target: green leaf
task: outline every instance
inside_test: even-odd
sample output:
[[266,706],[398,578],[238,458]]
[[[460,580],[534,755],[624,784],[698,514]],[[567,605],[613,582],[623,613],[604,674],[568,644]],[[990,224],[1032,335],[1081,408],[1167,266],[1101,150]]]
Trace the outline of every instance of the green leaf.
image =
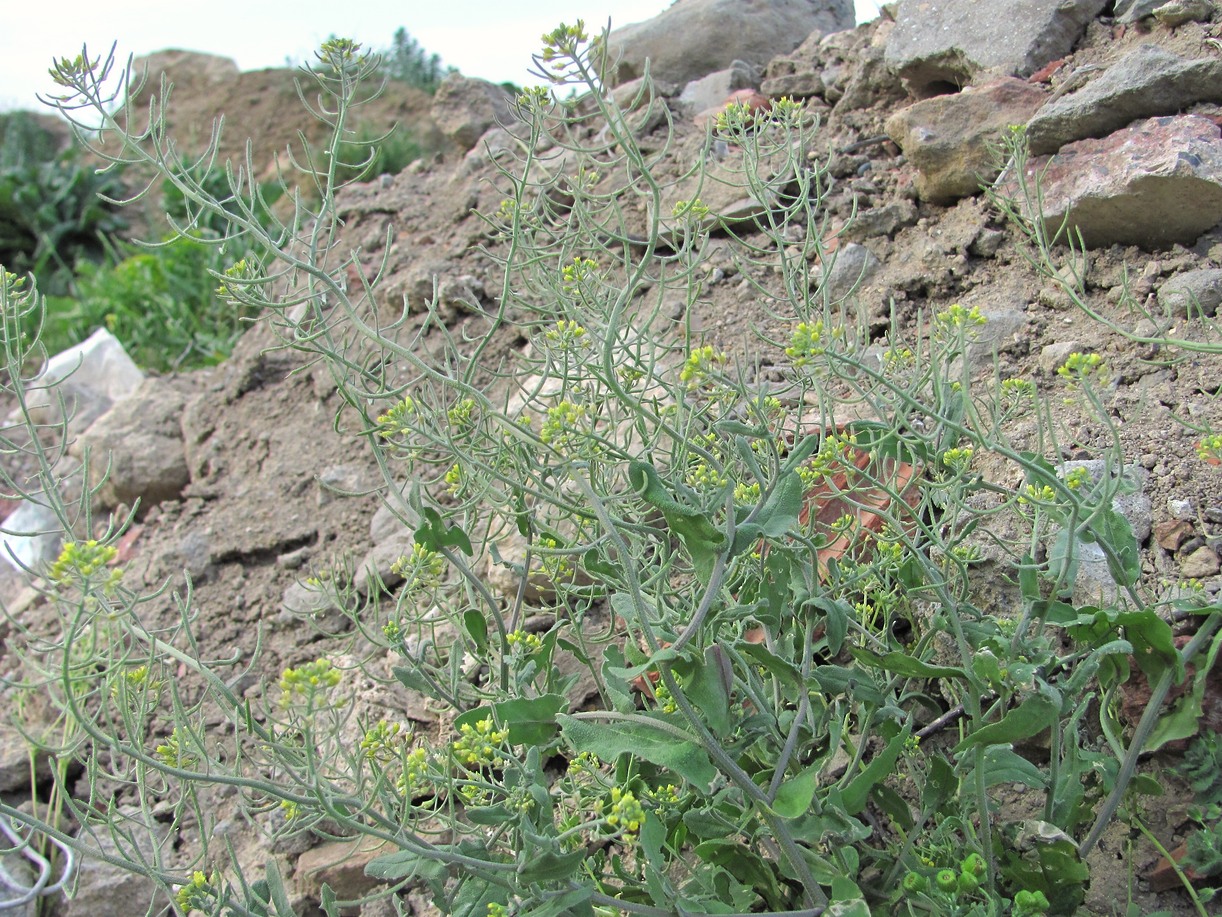
[[767,899],[776,897],[778,891],[776,874],[763,858],[736,839],[710,839],[693,847],[693,853],[707,863],[720,867],[746,886],[750,887]]
[[519,904],[516,913],[521,917],[590,917],[594,917],[595,912],[590,902],[594,889],[589,885],[555,895],[550,895],[538,904]]
[[438,552],[445,547],[456,547],[469,557],[473,555],[473,550],[468,536],[462,529],[456,526],[448,527],[436,509],[429,507],[421,507],[420,512],[424,520],[414,533],[416,543],[429,551]]
[[494,806],[471,806],[464,809],[464,816],[469,819],[472,823],[489,826],[502,825],[513,822],[513,816],[505,805],[496,805]]
[[849,621],[854,617],[851,607],[843,599],[835,599],[825,596],[820,596],[814,600],[814,606],[824,612],[824,624],[829,654],[834,656],[839,654],[847,634]]
[[321,887],[320,892],[320,906],[326,917],[340,917],[340,913],[337,896],[328,884],[324,882]]
[[718,779],[718,773],[705,751],[695,739],[650,721],[642,713],[630,720],[617,719],[608,721],[584,720],[561,714],[558,718],[565,738],[576,751],[589,752],[606,761],[612,761],[624,754],[633,755],[670,770],[704,792],[710,792]]
[[395,666],[392,670],[392,674],[402,685],[410,690],[428,695],[433,688],[417,667]]
[[932,665],[903,652],[895,651],[883,655],[879,655],[865,649],[853,647],[849,649],[854,660],[872,668],[879,668],[897,675],[915,678],[951,678],[966,679],[966,674],[961,668]]
[[1105,552],[1109,572],[1120,586],[1131,586],[1137,582],[1141,572],[1139,547],[1128,519],[1114,508],[1109,506],[1098,513],[1091,527],[1080,534],[1084,541],[1097,541],[1106,548],[1110,549],[1110,553]]
[[732,723],[730,708],[730,690],[732,686],[732,672],[729,668],[729,662],[719,645],[707,647],[704,660],[675,666],[676,672],[682,674],[682,691],[694,707],[702,713],[709,728],[717,736],[723,738],[730,734]]
[[1090,877],[1089,869],[1078,854],[1076,843],[1056,826],[1037,820],[1031,820],[1002,827],[1001,833],[1006,842],[1000,848],[998,857],[1001,873],[1012,887],[1044,892],[1051,905],[1050,913],[1056,915],[1075,915],[1085,896],[1085,889]]
[[1169,666],[1175,666],[1177,681],[1183,678],[1183,669],[1179,652],[1174,643],[1174,635],[1170,624],[1160,616],[1154,608],[1146,608],[1141,610],[1120,612],[1115,615],[1115,623],[1123,628],[1124,636],[1133,646],[1133,655],[1139,667],[1151,680],[1157,679]]
[[486,652],[488,647],[488,625],[483,613],[475,608],[470,608],[463,612],[463,620],[464,628],[481,653]]
[[1016,753],[1007,745],[996,745],[986,748],[983,758],[983,769],[986,788],[1003,783],[1018,783],[1033,789],[1045,789],[1048,782],[1043,771],[1031,762]]
[[872,797],[875,805],[899,827],[906,832],[911,830],[915,823],[912,811],[908,802],[884,781],[875,785],[872,792]]
[[980,727],[951,749],[957,755],[973,747],[981,745],[1007,745],[1027,739],[1050,727],[1060,714],[1060,706],[1044,694],[1036,694],[1028,697],[1016,707],[1010,710],[997,722]]
[[804,501],[804,489],[799,475],[795,472],[790,472],[780,477],[755,515],[755,520],[751,523],[744,524],[736,530],[734,545],[731,553],[735,555],[752,546],[762,538],[778,539],[790,532],[797,525]]
[[871,917],[871,911],[866,901],[862,898],[856,898],[851,900],[832,902],[824,912],[824,917]]
[[551,743],[559,731],[557,715],[568,707],[568,698],[559,694],[547,694],[535,698],[507,700],[490,705],[498,722],[507,727],[509,732],[508,740],[512,745],[545,746]]
[[762,644],[740,643],[737,647],[741,653],[766,670],[768,674],[777,679],[786,690],[795,692],[804,689],[799,669],[788,661],[773,653]]
[[928,775],[921,792],[921,808],[927,812],[935,812],[941,809],[944,803],[957,792],[959,781],[950,763],[939,753],[933,753],[928,759]]
[[1031,555],[1026,554],[1021,559],[1018,566],[1018,577],[1020,588],[1020,592],[1024,600],[1030,602],[1037,602],[1042,599],[1042,595],[1039,584],[1039,573],[1038,566]]
[[885,699],[877,684],[868,672],[839,666],[821,665],[815,667],[811,675],[825,694],[834,695],[844,694],[856,701],[876,706],[883,706]]
[[530,849],[524,851],[519,859],[517,874],[520,881],[526,884],[554,882],[570,878],[577,866],[583,862],[586,856],[586,850],[582,847],[567,853],[560,854],[550,850]]
[[272,903],[274,904],[278,917],[295,917],[296,913],[290,903],[286,889],[276,861],[269,858],[266,864],[265,878]]
[[456,729],[466,725],[474,726],[483,719],[491,718],[499,726],[508,730],[508,740],[512,745],[547,746],[558,733],[557,713],[567,707],[568,701],[564,696],[557,694],[548,694],[535,698],[520,698],[497,702],[467,710],[453,720]]
[[422,878],[431,883],[445,881],[447,873],[445,865],[437,860],[429,859],[409,850],[400,850],[372,859],[365,867],[365,875],[383,881],[396,881],[409,878]]
[[668,647],[663,647],[654,655],[648,658],[645,662],[629,667],[606,665],[603,670],[608,676],[620,680],[627,684],[642,676],[657,670],[660,664],[667,663],[672,663],[679,658],[678,652]]
[[842,791],[842,797],[847,814],[856,815],[864,810],[871,790],[878,784],[890,776],[911,732],[911,725],[905,725],[903,729],[887,743],[886,747],[858,774],[849,783]]
[[822,441],[822,435],[818,433],[812,433],[806,435],[795,443],[786,456],[786,461],[780,470],[782,474],[788,474],[797,471],[820,446]]
[[712,524],[703,511],[682,505],[667,491],[654,468],[646,462],[634,461],[629,463],[628,473],[631,486],[646,501],[662,512],[670,530],[681,539],[689,554],[698,575],[707,578],[711,573],[715,558],[725,545],[726,539],[725,533]]
[[782,783],[770,807],[780,816],[786,818],[796,818],[808,813],[817,788],[820,765],[807,769]]

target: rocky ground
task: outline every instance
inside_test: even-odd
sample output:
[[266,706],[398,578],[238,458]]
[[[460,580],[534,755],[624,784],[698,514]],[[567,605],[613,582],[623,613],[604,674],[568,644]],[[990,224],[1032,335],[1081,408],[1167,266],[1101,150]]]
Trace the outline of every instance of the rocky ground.
[[[936,5],[904,0],[875,22],[846,31],[842,4],[832,3],[801,26],[759,15],[760,35],[700,27],[714,3],[684,0],[653,22],[620,36],[625,84],[646,51],[677,131],[664,170],[682,174],[705,143],[703,119],[737,90],[803,98],[825,123],[811,156],[830,156],[829,232],[838,253],[833,279],[869,309],[881,339],[893,317],[904,327],[955,302],[979,307],[989,320],[974,358],[983,372],[996,357],[1002,377],[1023,376],[1052,392],[1056,369],[1071,351],[1100,352],[1113,371],[1107,395],[1126,455],[1142,481],[1134,525],[1143,534],[1142,569],[1151,582],[1199,581],[1210,594],[1221,589],[1222,471],[1197,457],[1198,428],[1222,429],[1217,356],[1166,357],[1087,317],[1030,268],[1023,241],[979,193],[980,178],[995,175],[985,144],[1011,124],[1026,123],[1042,169],[1049,214],[1068,215],[1089,246],[1088,305],[1126,331],[1150,330],[1117,304],[1126,282],[1155,315],[1170,314],[1185,337],[1196,329],[1185,316],[1183,291],[1191,290],[1209,314],[1222,300],[1222,12],[1208,3],[1181,16],[1168,5],[1082,0],[946,0]],[[111,505],[142,501],[139,519],[124,543],[128,585],[181,590],[187,573],[206,655],[249,654],[256,629],[263,636],[256,670],[269,676],[312,657],[318,609],[298,581],[345,558],[387,574],[407,535],[379,510],[382,481],[370,454],[332,428],[339,406],[327,373],[284,351],[268,352],[270,332],[257,326],[222,367],[148,381],[85,438],[115,453]],[[475,329],[500,284],[477,212],[494,213],[501,199],[487,156],[515,141],[496,121],[509,111],[500,88],[456,77],[446,82],[427,114],[419,97],[391,100],[374,121],[399,120],[435,138],[439,154],[352,189],[341,200],[345,246],[360,246],[370,271],[385,258],[384,301],[419,304],[437,288],[453,327]],[[279,149],[300,120],[288,71],[236,75],[225,63],[158,58],[176,84],[173,121],[188,144],[221,111],[230,139],[258,133],[268,149]],[[773,321],[734,264],[713,245],[712,278],[693,318],[712,343],[757,357],[753,333]],[[323,880],[360,883],[360,868],[334,865],[334,844],[311,849],[279,849],[305,902]],[[1116,835],[1093,862],[1090,914],[1120,913],[1129,880]],[[1149,882],[1158,857],[1139,843],[1134,886],[1140,908],[1190,914],[1182,894]],[[112,879],[98,878],[62,910],[75,917],[128,913]],[[1183,840],[1187,799],[1169,798],[1150,823],[1169,848]],[[21,787],[24,758],[1,733],[0,792]],[[4,589],[10,614],[37,617],[38,600],[11,575]],[[1103,446],[1103,431],[1082,425],[1063,457],[1089,459]],[[266,840],[237,826],[234,844],[253,859],[267,856]],[[426,724],[432,715],[401,695],[377,701]],[[235,814],[236,800],[218,795],[216,805]]]

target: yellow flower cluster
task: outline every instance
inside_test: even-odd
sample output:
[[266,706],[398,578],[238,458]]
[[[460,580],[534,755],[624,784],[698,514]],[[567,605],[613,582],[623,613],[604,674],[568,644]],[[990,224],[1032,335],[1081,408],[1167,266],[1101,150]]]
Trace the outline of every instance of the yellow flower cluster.
[[473,725],[467,722],[460,727],[459,736],[450,747],[456,760],[470,768],[476,768],[492,764],[497,760],[499,748],[505,741],[508,735],[507,730],[497,730],[493,721],[490,717],[479,721]]
[[334,688],[341,681],[341,672],[337,669],[324,657],[296,668],[288,667],[283,670],[279,682],[282,693],[281,704],[288,706],[294,699],[307,697]]
[[[93,539],[83,542],[68,542],[64,544],[58,557],[52,564],[48,574],[49,579],[58,585],[64,585],[70,582],[85,583],[116,557],[117,551],[113,546],[100,543]],[[116,581],[122,573],[115,569],[108,578]]]

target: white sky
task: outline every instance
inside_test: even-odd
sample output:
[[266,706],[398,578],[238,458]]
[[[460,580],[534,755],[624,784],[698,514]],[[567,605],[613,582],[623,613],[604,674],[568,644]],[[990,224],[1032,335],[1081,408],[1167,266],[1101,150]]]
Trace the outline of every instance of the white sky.
[[[243,71],[284,65],[286,58],[305,60],[330,34],[349,37],[375,49],[388,47],[397,28],[403,25],[428,53],[438,53],[446,65],[456,66],[467,76],[526,84],[536,82],[527,74],[531,53],[540,49],[540,36],[562,22],[584,18],[589,28],[599,27],[610,18],[614,27],[650,18],[671,5],[671,0],[544,0],[519,3],[514,0],[301,0],[289,4],[244,0],[59,0],[44,5],[36,0],[5,0],[0,38],[0,110],[18,108],[41,109],[34,95],[55,90],[46,72],[53,57],[75,56],[86,43],[91,57],[105,53],[116,39],[121,59],[173,47],[232,56]],[[856,0],[859,21],[877,15],[877,0]]]

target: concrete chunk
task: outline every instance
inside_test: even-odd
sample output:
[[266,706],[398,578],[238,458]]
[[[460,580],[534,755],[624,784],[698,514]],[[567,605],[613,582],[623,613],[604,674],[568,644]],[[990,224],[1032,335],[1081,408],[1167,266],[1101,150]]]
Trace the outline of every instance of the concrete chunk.
[[1106,135],[1142,118],[1175,114],[1199,102],[1222,102],[1222,58],[1186,60],[1155,45],[1143,44],[1082,88],[1050,102],[1038,111],[1029,123],[1027,132],[1031,150],[1035,154],[1053,153],[1067,142]]
[[911,94],[922,99],[967,85],[983,70],[999,76],[1027,76],[1051,61],[1066,55],[1080,38],[1086,26],[1104,8],[1106,0],[918,0],[901,0],[896,25],[890,36],[886,51],[887,62],[900,76]]

